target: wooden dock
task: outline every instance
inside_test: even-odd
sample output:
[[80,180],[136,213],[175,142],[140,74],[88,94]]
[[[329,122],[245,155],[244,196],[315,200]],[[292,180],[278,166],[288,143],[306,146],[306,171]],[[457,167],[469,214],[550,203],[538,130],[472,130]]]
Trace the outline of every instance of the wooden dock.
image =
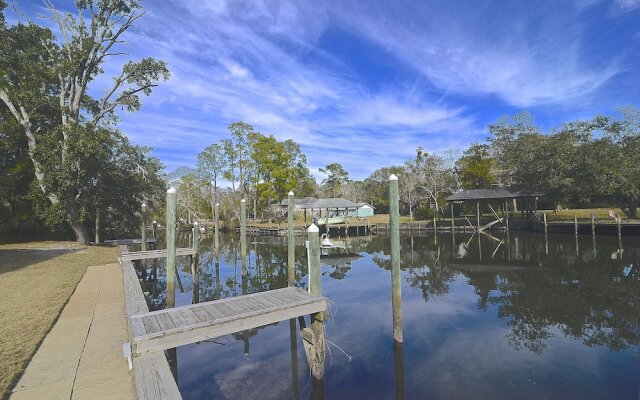
[[274,323],[327,310],[327,298],[312,295],[299,288],[289,287],[285,288],[168,309],[134,315],[130,317],[132,332],[132,348],[134,356],[151,352],[164,350]]
[[[127,261],[147,259],[160,258],[167,258],[167,249],[162,249],[160,250],[153,250],[143,251],[124,253],[120,256],[120,261]],[[193,248],[177,248],[176,251],[176,256],[192,256],[196,254],[196,250]]]
[[[142,240],[138,238],[136,239],[121,239],[105,240],[104,239],[103,244],[107,245],[118,246],[122,245],[141,244]],[[156,239],[154,238],[147,238],[146,241],[148,243],[156,243]]]
[[126,245],[121,245],[121,262],[124,278],[125,297],[127,312],[129,319],[129,331],[134,379],[139,399],[182,399],[163,350],[171,349],[176,347],[307,315],[325,312],[329,306],[326,297],[311,294],[299,288],[291,287],[161,310],[150,313],[134,267]]

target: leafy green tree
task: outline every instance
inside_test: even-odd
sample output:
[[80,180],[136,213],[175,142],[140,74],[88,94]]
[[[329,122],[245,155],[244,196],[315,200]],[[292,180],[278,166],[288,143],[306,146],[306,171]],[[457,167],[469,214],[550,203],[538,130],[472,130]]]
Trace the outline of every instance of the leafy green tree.
[[376,212],[380,213],[384,213],[388,212],[389,205],[388,192],[388,177],[393,174],[400,177],[405,169],[401,166],[391,166],[389,167],[383,167],[376,170],[368,177],[364,180],[365,186],[365,197],[370,204],[376,208]]
[[496,181],[495,172],[495,160],[491,157],[489,145],[475,143],[465,150],[462,156],[456,163],[456,167],[458,176],[464,189],[481,189],[490,188],[492,184]]
[[327,184],[331,189],[334,198],[337,197],[338,192],[342,184],[348,181],[348,172],[344,169],[342,165],[338,163],[332,163],[318,170],[328,176],[323,180],[322,184]]
[[168,79],[169,73],[164,62],[149,58],[125,63],[120,74],[114,78],[113,85],[102,98],[94,99],[87,95],[88,86],[101,73],[104,62],[111,57],[124,54],[115,50],[123,40],[123,35],[143,14],[138,0],[106,0],[97,2],[86,0],[76,2],[78,14],[61,13],[48,3],[53,20],[57,23],[61,36],[59,44],[50,31],[31,22],[10,27],[2,26],[0,53],[0,100],[20,125],[27,140],[29,154],[38,186],[48,203],[47,216],[59,215],[67,221],[79,243],[89,243],[88,231],[83,222],[82,198],[90,191],[81,184],[87,180],[87,171],[82,168],[86,147],[96,146],[96,131],[112,126],[117,120],[115,109],[120,107],[133,112],[140,108],[140,94],[149,95],[159,79]]
[[239,184],[238,186],[241,192],[241,196],[244,196],[246,178],[245,173],[250,163],[250,158],[248,154],[248,142],[251,135],[255,133],[253,126],[242,121],[231,123],[228,127],[234,141],[235,151],[235,155],[237,159],[237,163]]

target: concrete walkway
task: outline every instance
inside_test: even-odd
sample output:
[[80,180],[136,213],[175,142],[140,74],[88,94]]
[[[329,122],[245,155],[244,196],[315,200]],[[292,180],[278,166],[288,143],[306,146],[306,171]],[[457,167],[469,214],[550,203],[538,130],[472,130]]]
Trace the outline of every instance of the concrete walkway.
[[136,399],[132,376],[122,352],[122,344],[128,341],[122,270],[119,264],[108,264],[103,266],[93,266],[89,267],[54,326],[42,343],[12,393],[10,399]]

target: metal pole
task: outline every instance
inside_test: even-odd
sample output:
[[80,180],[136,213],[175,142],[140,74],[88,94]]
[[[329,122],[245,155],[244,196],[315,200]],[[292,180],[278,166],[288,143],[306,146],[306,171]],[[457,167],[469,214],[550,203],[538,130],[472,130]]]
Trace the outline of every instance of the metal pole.
[[288,239],[287,237],[288,245],[288,286],[295,286],[295,249],[294,226],[295,211],[294,208],[294,192],[290,191],[288,194]]
[[167,260],[167,273],[166,277],[167,287],[167,293],[166,306],[169,308],[175,307],[175,285],[176,263],[176,220],[177,196],[176,189],[172,187],[167,191],[166,200],[166,238]]
[[246,200],[242,198],[241,202],[240,221],[240,231],[241,259],[244,263],[246,260],[247,249],[246,236]]
[[403,343],[402,314],[401,279],[400,272],[400,243],[399,220],[399,209],[398,180],[397,176],[392,174],[389,178],[389,203],[390,225],[391,251],[391,259],[392,297],[393,319],[393,335],[395,343]]
[[147,249],[146,234],[146,204],[143,202],[141,206],[141,249],[142,251],[146,251]]

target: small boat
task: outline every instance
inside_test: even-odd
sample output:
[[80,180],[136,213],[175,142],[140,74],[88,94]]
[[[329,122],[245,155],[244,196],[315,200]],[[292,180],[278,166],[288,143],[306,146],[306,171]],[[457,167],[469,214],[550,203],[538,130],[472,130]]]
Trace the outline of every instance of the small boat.
[[346,219],[345,217],[331,217],[329,218],[319,218],[316,223],[318,226],[328,224],[340,224],[345,223]]

